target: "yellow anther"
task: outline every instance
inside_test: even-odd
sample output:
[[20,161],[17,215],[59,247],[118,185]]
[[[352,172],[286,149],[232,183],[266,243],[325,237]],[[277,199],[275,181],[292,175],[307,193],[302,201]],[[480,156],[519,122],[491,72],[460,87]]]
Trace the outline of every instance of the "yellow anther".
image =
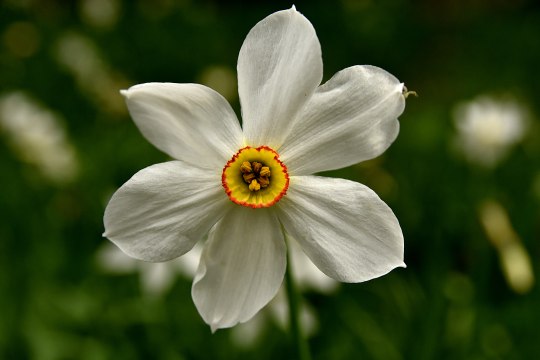
[[262,166],[263,165],[259,162],[252,162],[252,168],[255,173],[259,173],[260,169],[261,171]]
[[270,169],[269,167],[265,166],[263,166],[260,170],[259,175],[262,177],[270,177],[271,174]]
[[247,173],[242,175],[245,182],[249,184],[250,182],[251,184],[251,181],[255,179],[255,174],[251,173]]
[[258,181],[260,185],[262,188],[266,188],[269,184],[270,182],[268,178],[269,177],[259,177]]
[[250,173],[252,172],[252,168],[250,162],[246,161],[244,161],[241,166],[240,169],[242,173]]
[[252,180],[249,186],[249,190],[254,191],[259,191],[261,187],[257,180]]

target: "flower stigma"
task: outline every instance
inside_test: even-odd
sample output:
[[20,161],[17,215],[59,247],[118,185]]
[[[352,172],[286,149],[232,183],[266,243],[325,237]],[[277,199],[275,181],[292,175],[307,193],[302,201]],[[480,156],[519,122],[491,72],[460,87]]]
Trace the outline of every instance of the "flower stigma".
[[287,168],[279,159],[278,153],[269,147],[263,146],[255,148],[247,146],[239,150],[227,163],[223,169],[222,176],[222,184],[229,198],[235,203],[246,207],[257,208],[270,207],[279,201],[285,194],[289,185],[289,177],[287,172]]

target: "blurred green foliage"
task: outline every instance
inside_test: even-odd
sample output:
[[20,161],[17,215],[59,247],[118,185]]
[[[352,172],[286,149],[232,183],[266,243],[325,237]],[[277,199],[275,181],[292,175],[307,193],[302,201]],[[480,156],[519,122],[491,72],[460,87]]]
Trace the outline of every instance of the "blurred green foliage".
[[[381,158],[327,174],[352,179],[372,187],[394,210],[404,230],[407,267],[367,283],[342,285],[336,294],[303,293],[318,318],[318,330],[309,340],[315,359],[532,359],[540,353],[536,324],[540,323],[540,293],[537,285],[518,292],[507,279],[499,261],[500,250],[489,241],[479,219],[479,205],[488,198],[501,204],[531,261],[534,278],[539,279],[540,231],[540,146],[539,121],[540,8],[534,0],[417,1],[397,0],[296,2],[296,7],[314,24],[322,46],[326,79],[343,68],[361,63],[384,67],[421,96],[408,99],[398,139]],[[13,135],[0,126],[0,359],[235,359],[242,358],[273,359],[293,352],[287,332],[270,321],[256,344],[245,348],[232,341],[232,330],[222,330],[213,335],[197,313],[190,296],[191,280],[179,277],[163,296],[148,296],[140,288],[137,273],[117,276],[101,271],[95,255],[104,242],[102,215],[109,196],[135,172],[151,164],[168,160],[142,137],[130,119],[118,90],[141,82],[213,82],[207,71],[217,68],[234,75],[238,52],[247,32],[263,17],[293,4],[207,1],[95,0],[67,1],[7,0],[0,4],[0,96],[21,92],[45,112],[52,112],[65,136],[61,143],[74,147],[76,165],[65,178],[51,177],[13,145]],[[525,138],[496,168],[487,169],[467,162],[452,149],[456,130],[451,118],[454,105],[482,94],[511,95],[527,106],[531,120]],[[237,97],[229,95],[235,109],[240,112]]]

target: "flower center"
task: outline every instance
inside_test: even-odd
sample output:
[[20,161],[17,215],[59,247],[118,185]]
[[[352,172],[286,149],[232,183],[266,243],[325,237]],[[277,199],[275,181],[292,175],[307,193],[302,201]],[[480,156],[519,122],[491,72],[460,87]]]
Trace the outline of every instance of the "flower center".
[[254,148],[248,146],[239,150],[227,163],[224,168],[222,174],[222,183],[225,190],[230,199],[237,204],[244,206],[255,208],[269,207],[273,205],[283,197],[288,189],[289,179],[286,166],[279,159],[279,155],[272,149],[266,146]]

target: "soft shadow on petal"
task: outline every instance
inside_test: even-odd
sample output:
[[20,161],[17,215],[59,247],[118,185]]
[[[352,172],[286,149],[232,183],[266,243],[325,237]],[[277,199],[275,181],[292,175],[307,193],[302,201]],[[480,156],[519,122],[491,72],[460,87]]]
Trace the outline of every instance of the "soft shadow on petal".
[[104,235],[127,254],[138,259],[155,262],[170,260],[184,254],[191,249],[230,208],[231,204],[220,184],[220,175],[177,161],[172,161],[151,166],[139,171],[114,194],[106,208],[104,217],[105,231]]
[[385,151],[395,139],[399,131],[398,117],[404,110],[405,100],[402,94],[403,86],[394,76],[379,68],[372,66],[353,66],[339,72],[327,82],[319,88],[296,119],[281,148],[276,149],[291,173],[297,175],[305,175],[327,170],[337,169],[376,157]]
[[211,327],[213,331],[222,328],[232,327],[238,323],[245,322],[251,318],[275,296],[282,282],[286,266],[286,247],[278,220],[271,209],[252,209],[238,206],[227,214],[210,232],[192,288],[192,294],[195,305],[203,318]]
[[313,26],[304,16],[293,9],[276,12],[259,22],[248,34],[241,48],[238,61],[239,94],[242,108],[243,126],[248,145],[254,146],[265,145],[276,147],[281,145],[284,136],[287,132],[290,122],[316,89],[322,79],[322,61],[320,45]]
[[243,144],[242,130],[234,112],[227,101],[220,94],[205,86],[196,84],[148,83],[134,86],[122,92],[125,97],[130,113],[141,132],[153,145],[176,159],[204,168],[221,168]]
[[384,275],[396,267],[403,267],[404,244],[402,232],[397,219],[390,208],[371,190],[364,185],[347,180],[312,176],[291,177],[291,185],[287,194],[280,202],[278,216],[288,233],[299,242],[304,251],[321,271],[334,279],[345,282],[361,282]]

